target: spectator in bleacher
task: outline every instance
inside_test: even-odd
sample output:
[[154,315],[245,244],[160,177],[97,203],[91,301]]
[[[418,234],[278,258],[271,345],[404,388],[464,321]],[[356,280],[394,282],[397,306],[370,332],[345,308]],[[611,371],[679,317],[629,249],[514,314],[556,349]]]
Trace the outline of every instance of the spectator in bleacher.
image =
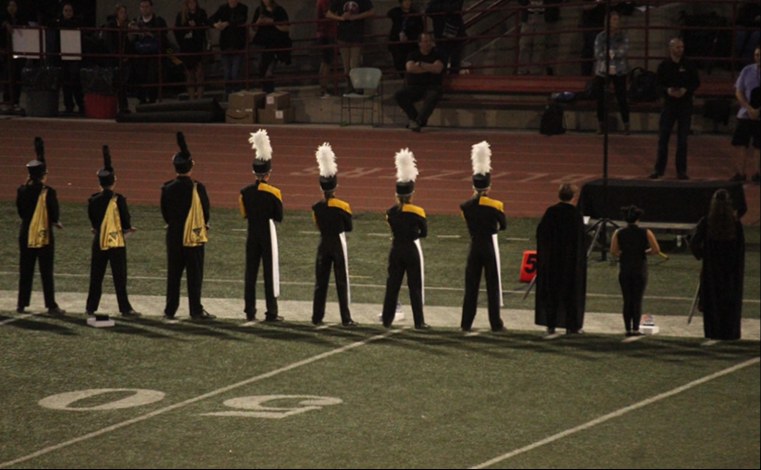
[[699,221],[694,234],[690,241],[690,247],[694,256],[702,262],[699,297],[701,310],[703,314],[704,332],[706,338],[716,340],[736,340],[741,338],[741,318],[743,298],[745,243],[743,227],[735,212],[729,192],[725,189],[719,189],[713,194],[708,215]]
[[337,30],[337,40],[348,85],[348,92],[355,92],[351,83],[349,76],[351,69],[361,66],[361,48],[364,41],[364,27],[365,19],[370,18],[375,15],[372,0],[332,0],[326,17],[338,21]]
[[[429,33],[422,33],[419,38],[418,49],[409,54],[406,64],[406,73],[405,86],[395,93],[395,99],[409,119],[409,128],[415,132],[420,132],[427,124],[428,119],[434,110],[442,94],[442,77],[444,69],[444,62],[434,47],[433,39]],[[415,102],[423,101],[419,111],[415,108]]]
[[675,122],[677,126],[676,166],[678,179],[684,180],[688,179],[687,170],[687,139],[689,134],[693,108],[693,96],[700,83],[697,67],[684,57],[684,42],[679,38],[672,38],[669,42],[669,53],[670,57],[661,62],[657,70],[657,85],[660,93],[663,98],[663,108],[660,117],[657,160],[654,171],[650,176],[651,180],[659,178],[664,174],[668,158],[668,146],[671,133]]
[[238,80],[241,66],[245,55],[246,41],[246,24],[248,12],[248,7],[237,0],[228,0],[208,19],[214,28],[220,31],[219,44],[224,72],[225,93],[229,94],[242,88],[239,83],[232,83]]
[[417,43],[418,39],[424,28],[423,18],[417,8],[412,4],[412,0],[399,0],[399,6],[391,8],[387,13],[387,17],[391,20],[392,23],[388,38],[389,42],[388,48],[392,56],[395,68],[401,77],[404,77],[406,66],[406,60],[409,54],[418,48]]
[[327,98],[331,96],[329,89],[330,87],[330,77],[335,58],[335,48],[337,29],[337,23],[326,16],[330,6],[330,0],[316,0],[316,16],[317,20],[316,31],[316,43],[320,46],[319,53],[321,59],[319,71],[319,81],[321,98]]
[[261,0],[261,5],[255,10],[252,21],[256,30],[253,40],[254,44],[262,48],[262,55],[259,65],[259,75],[262,81],[262,91],[269,93],[275,90],[273,75],[277,62],[281,62],[287,65],[291,64],[291,50],[292,44],[289,34],[290,28],[288,15],[285,9],[273,0]]
[[582,216],[578,208],[572,204],[578,190],[573,184],[562,184],[558,191],[559,202],[547,209],[536,230],[537,250],[535,312],[535,324],[547,326],[547,335],[553,337],[556,333],[556,327],[565,327],[567,334],[582,333],[584,319],[587,273],[587,261],[585,228]]
[[152,0],[141,0],[139,4],[140,15],[135,22],[135,28],[133,32],[133,46],[137,54],[146,57],[136,59],[133,64],[133,70],[134,80],[138,86],[136,94],[141,104],[148,103],[155,103],[158,96],[159,68],[160,55],[166,50],[168,44],[167,35],[167,23],[163,18],[155,14]]
[[623,297],[623,315],[625,326],[626,336],[638,336],[642,334],[639,329],[642,313],[642,302],[648,277],[647,254],[656,255],[660,253],[660,248],[653,232],[649,229],[640,228],[637,223],[644,212],[634,205],[622,208],[623,217],[628,226],[615,231],[611,239],[610,253],[619,259],[619,282]]
[[732,181],[746,181],[746,168],[754,163],[751,162],[756,159],[757,171],[751,178],[753,182],[759,183],[760,177],[759,170],[761,166],[759,151],[761,140],[761,122],[758,117],[761,110],[761,89],[759,88],[761,80],[761,46],[757,45],[754,51],[754,63],[743,68],[735,84],[735,95],[740,106],[737,116],[737,125],[732,140],[732,145],[736,147],[737,154],[735,158],[736,174],[732,177]]
[[11,109],[15,110],[19,109],[19,105],[21,92],[21,72],[25,59],[20,58],[7,60],[12,55],[8,53],[13,46],[12,39],[13,27],[27,26],[27,19],[19,12],[18,3],[14,0],[9,0],[4,11],[0,13],[0,73],[4,82],[3,89],[4,95],[3,102],[7,104]]
[[120,113],[130,113],[127,96],[127,85],[129,81],[130,71],[130,64],[128,56],[133,51],[131,42],[128,35],[131,25],[125,4],[116,4],[113,15],[108,16],[103,34],[103,38],[109,53],[113,56],[111,64],[115,67],[114,76],[114,87],[116,92],[118,103],[118,108]]
[[547,33],[547,26],[545,18],[545,13],[544,0],[518,0],[521,7],[521,21],[519,45],[519,66],[518,73],[522,75],[540,73],[541,67],[537,64],[545,60],[544,54],[546,47]]
[[758,44],[761,37],[761,4],[756,0],[746,0],[737,8],[736,25],[738,26],[735,38],[735,56],[742,62],[740,63],[753,59],[753,47]]
[[425,12],[432,22],[432,28],[438,51],[442,59],[445,69],[450,74],[459,74],[461,66],[462,52],[466,30],[462,14],[464,6],[464,0],[431,0],[427,6]]
[[599,33],[595,39],[596,81],[595,85],[597,101],[598,134],[603,134],[606,125],[604,107],[607,93],[606,84],[607,79],[613,83],[616,97],[624,127],[624,133],[628,135],[629,131],[629,108],[627,96],[627,77],[629,70],[628,62],[629,40],[628,35],[620,27],[620,13],[613,11],[609,14],[610,40],[605,30]]
[[206,48],[208,19],[206,11],[200,7],[197,0],[184,0],[182,9],[176,16],[174,33],[181,53],[180,59],[183,65],[187,82],[187,92],[190,100],[202,98],[204,93],[204,58],[203,53]]
[[[81,57],[71,58],[61,57],[61,81],[63,93],[65,112],[69,114],[74,113],[74,107],[75,101],[77,106],[77,111],[80,115],[84,113],[84,99],[80,77],[81,61]],[[79,18],[75,16],[74,11],[73,4],[65,1],[62,5],[61,14],[57,22],[57,27],[59,31],[63,29],[79,29],[81,25]]]

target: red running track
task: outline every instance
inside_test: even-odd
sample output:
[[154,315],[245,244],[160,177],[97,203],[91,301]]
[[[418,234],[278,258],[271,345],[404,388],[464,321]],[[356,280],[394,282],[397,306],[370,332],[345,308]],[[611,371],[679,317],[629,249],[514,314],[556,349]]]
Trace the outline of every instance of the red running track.
[[[406,146],[415,154],[420,172],[416,187],[416,202],[432,214],[453,214],[459,212],[459,203],[471,195],[470,145],[487,139],[493,151],[492,196],[505,202],[508,217],[539,217],[556,199],[556,190],[561,181],[581,184],[603,176],[603,138],[590,134],[570,134],[548,137],[536,133],[471,129],[463,130],[436,128],[417,134],[404,129],[302,125],[267,126],[273,149],[273,175],[270,182],[282,190],[286,209],[308,209],[321,197],[314,154],[319,143],[330,142],[336,154],[339,173],[339,197],[351,202],[354,212],[381,212],[394,203],[394,154]],[[13,118],[0,121],[0,200],[14,200],[16,188],[26,179],[25,163],[34,158],[33,137],[44,137],[51,185],[56,188],[62,201],[83,203],[99,188],[95,172],[102,166],[101,145],[109,144],[118,178],[118,191],[127,196],[131,204],[158,205],[161,184],[174,177],[171,158],[177,150],[175,131],[183,130],[196,165],[192,176],[206,184],[213,207],[236,207],[239,189],[252,182],[251,164],[254,154],[248,142],[249,133],[258,130],[258,125],[119,123],[98,120]],[[609,136],[609,177],[641,180],[652,171],[657,143],[654,134]],[[693,180],[724,180],[733,174],[728,135],[702,135],[690,137],[689,174]],[[759,185],[745,185],[748,212],[744,218],[744,224],[759,224]],[[666,178],[674,178],[673,143]]]

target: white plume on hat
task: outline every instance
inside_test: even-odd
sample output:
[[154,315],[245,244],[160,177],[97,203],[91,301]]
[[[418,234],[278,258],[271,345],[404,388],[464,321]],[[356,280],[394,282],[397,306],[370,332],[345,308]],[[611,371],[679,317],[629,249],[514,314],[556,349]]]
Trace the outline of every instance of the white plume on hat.
[[490,173],[492,169],[491,166],[491,157],[492,153],[488,141],[483,141],[473,145],[471,155],[472,166],[474,175],[485,175]]
[[260,129],[256,132],[250,134],[250,138],[248,140],[252,147],[256,152],[256,160],[265,161],[271,160],[272,156],[272,149],[266,129]]
[[396,176],[397,182],[415,182],[416,178],[418,175],[418,170],[416,165],[416,161],[412,152],[407,147],[397,152],[395,156],[395,164],[397,172]]
[[337,172],[337,165],[335,161],[336,156],[329,143],[326,142],[321,145],[318,148],[315,155],[319,168],[320,177],[329,178],[334,177]]

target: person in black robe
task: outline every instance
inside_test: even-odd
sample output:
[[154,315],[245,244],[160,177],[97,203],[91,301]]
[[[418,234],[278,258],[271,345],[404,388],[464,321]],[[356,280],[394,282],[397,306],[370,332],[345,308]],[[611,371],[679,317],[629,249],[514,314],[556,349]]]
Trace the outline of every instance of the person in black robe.
[[585,306],[587,256],[585,248],[585,233],[582,215],[571,202],[578,191],[575,186],[563,183],[558,191],[560,202],[548,208],[537,227],[537,270],[535,306],[535,323],[547,327],[548,336],[555,334],[556,327],[564,327],[568,334],[582,333]]
[[699,295],[704,324],[705,338],[719,340],[736,340],[741,338],[741,318],[744,276],[745,243],[743,228],[735,213],[729,192],[724,189],[718,189],[713,195],[708,215],[699,221],[690,243],[690,247],[695,257],[702,261]]

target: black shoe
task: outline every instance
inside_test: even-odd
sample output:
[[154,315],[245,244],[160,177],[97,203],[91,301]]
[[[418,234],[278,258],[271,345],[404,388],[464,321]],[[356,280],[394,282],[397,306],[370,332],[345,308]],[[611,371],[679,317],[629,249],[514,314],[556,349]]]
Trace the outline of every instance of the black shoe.
[[16,310],[16,312],[22,314],[20,313],[25,313],[25,307],[17,307]]
[[93,310],[86,310],[85,312],[87,316],[93,316],[95,315],[95,311]]
[[66,311],[57,306],[48,309],[48,314],[51,315],[58,316],[62,316],[66,314]]
[[662,177],[662,175],[661,174],[657,172],[653,172],[653,173],[649,175],[649,179],[658,179]]
[[216,316],[211,314],[208,312],[204,310],[202,310],[201,314],[197,315],[191,315],[191,320],[200,321],[207,321],[216,319]]
[[548,327],[546,332],[548,336],[549,335],[552,335],[556,333],[556,329],[554,327],[550,328]]
[[685,173],[678,173],[677,178],[677,179],[682,180],[689,180],[689,176]]
[[171,322],[175,322],[177,321],[174,315],[164,314],[162,318],[163,318],[164,321]]
[[343,322],[342,325],[344,327],[356,327],[360,325],[352,320],[348,320],[350,321]]
[[470,327],[461,327],[461,331],[467,333],[472,331],[472,328]]
[[324,322],[321,320],[312,320],[312,324],[315,326],[320,326],[324,325]]
[[121,313],[122,317],[129,318],[136,318],[141,316],[141,313],[138,312],[133,309],[129,310]]
[[280,316],[274,315],[276,316],[267,316],[264,321],[267,322],[271,323],[280,322],[284,321],[284,318]]
[[418,325],[415,325],[415,329],[420,330],[427,330],[431,329],[430,325],[429,325],[425,323],[422,323]]
[[503,326],[497,329],[492,329],[492,332],[495,333],[507,333],[507,331],[508,331],[506,327]]

